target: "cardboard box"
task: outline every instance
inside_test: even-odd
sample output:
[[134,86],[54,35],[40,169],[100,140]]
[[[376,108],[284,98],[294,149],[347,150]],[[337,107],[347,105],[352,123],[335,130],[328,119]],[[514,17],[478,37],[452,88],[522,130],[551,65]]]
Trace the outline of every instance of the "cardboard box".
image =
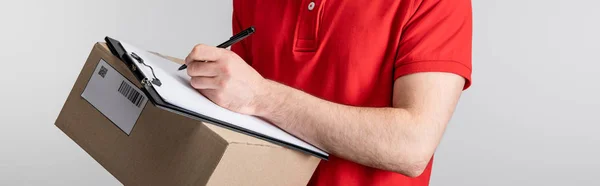
[[[259,139],[179,115],[156,107],[149,101],[129,96],[129,100],[141,110],[129,127],[115,124],[107,112],[119,114],[128,113],[127,109],[119,107],[120,102],[114,104],[108,99],[100,101],[102,105],[90,98],[82,96],[83,90],[102,87],[94,84],[94,76],[105,76],[107,68],[117,71],[136,88],[141,86],[123,62],[112,54],[104,43],[96,43],[93,48],[81,72],[56,121],[55,125],[59,128],[124,185],[272,185],[306,185],[319,162],[319,158],[299,152]],[[106,91],[120,91],[125,99],[132,92],[123,91],[124,80],[122,85]],[[174,62],[183,63],[178,59],[166,57]]]

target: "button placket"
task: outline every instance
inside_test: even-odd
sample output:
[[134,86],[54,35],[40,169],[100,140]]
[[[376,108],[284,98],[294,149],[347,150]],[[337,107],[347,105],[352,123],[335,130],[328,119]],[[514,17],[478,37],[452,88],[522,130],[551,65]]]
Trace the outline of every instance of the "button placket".
[[300,10],[296,30],[294,49],[296,51],[308,52],[313,51],[317,48],[317,36],[319,24],[322,8],[322,4],[325,0],[304,0],[301,6],[303,7]]

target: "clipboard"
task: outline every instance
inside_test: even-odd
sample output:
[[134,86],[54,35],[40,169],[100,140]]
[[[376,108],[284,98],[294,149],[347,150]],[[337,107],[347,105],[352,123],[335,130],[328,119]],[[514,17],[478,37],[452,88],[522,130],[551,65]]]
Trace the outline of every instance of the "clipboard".
[[[157,78],[152,67],[144,63],[144,59],[141,58],[134,53],[129,53],[118,40],[106,36],[105,39],[107,45],[111,53],[123,61],[127,66],[137,80],[141,83],[142,87],[140,88],[150,101],[154,105],[162,109],[200,121],[209,123],[237,132],[264,140],[317,157],[324,160],[328,160],[329,155],[320,149],[316,148],[323,152],[319,152],[285,141],[247,129],[238,126],[212,117],[195,112],[169,103],[162,98],[155,88],[155,86],[163,86],[159,76]],[[152,77],[148,77],[144,75],[136,64],[136,63],[144,65],[152,70]]]

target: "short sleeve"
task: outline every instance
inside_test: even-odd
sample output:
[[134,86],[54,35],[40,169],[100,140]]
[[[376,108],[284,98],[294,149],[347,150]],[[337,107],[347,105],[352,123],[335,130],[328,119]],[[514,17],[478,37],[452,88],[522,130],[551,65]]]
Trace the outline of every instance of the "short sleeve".
[[394,78],[398,78],[404,75],[420,72],[444,72],[453,73],[464,77],[466,82],[464,88],[467,89],[471,84],[472,24],[472,12],[470,0],[422,0],[418,7],[403,29],[394,66]]
[[[245,28],[242,23],[241,17],[245,17],[240,15],[241,13],[240,5],[238,5],[244,1],[238,0],[234,0],[233,3],[232,24],[232,35],[236,34],[240,32],[245,29]],[[238,42],[238,43],[234,44],[231,46],[231,50],[241,57],[246,62],[251,65],[251,59],[250,52],[247,47],[248,45],[248,40],[251,38],[245,38],[247,39]]]

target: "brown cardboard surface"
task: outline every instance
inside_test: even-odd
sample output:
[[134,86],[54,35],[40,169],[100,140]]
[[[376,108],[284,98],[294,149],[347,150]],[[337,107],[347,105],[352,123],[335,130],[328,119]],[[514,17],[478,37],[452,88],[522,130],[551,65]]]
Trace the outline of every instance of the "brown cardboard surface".
[[[126,185],[282,185],[306,185],[320,159],[273,144],[269,142],[235,132],[213,125],[204,123],[160,109],[148,102],[144,108],[129,137],[84,99],[81,95],[98,62],[102,59],[139,87],[140,85],[122,62],[111,54],[106,45],[99,43],[94,46],[83,68],[55,123],[58,127],[122,183]],[[164,56],[173,61],[181,63],[180,59]]]
[[[238,183],[243,183],[243,185],[261,186],[268,185],[306,185],[311,177],[313,172],[317,166],[320,159],[313,156],[309,156],[284,148],[272,148],[268,146],[258,145],[252,145],[241,143],[230,144],[207,185],[241,185]],[[229,175],[245,175],[233,177]]]

